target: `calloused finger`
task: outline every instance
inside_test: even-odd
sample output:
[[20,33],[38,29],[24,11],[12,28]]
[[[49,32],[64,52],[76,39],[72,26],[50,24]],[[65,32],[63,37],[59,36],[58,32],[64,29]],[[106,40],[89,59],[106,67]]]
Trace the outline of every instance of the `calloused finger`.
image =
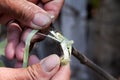
[[1,18],[3,14],[4,14],[8,15],[14,19],[18,20],[19,22],[32,28],[36,29],[40,29],[47,28],[48,24],[49,26],[51,22],[51,19],[48,13],[44,10],[33,3],[26,0],[20,0],[22,1],[14,0],[4,0],[0,2],[0,16]]
[[20,26],[16,23],[9,23],[7,27],[7,31],[8,29],[7,34],[8,36],[7,37],[8,41],[5,49],[5,54],[7,58],[11,60],[12,59],[13,59],[15,55],[15,51],[16,47],[19,42],[19,39],[21,31]]

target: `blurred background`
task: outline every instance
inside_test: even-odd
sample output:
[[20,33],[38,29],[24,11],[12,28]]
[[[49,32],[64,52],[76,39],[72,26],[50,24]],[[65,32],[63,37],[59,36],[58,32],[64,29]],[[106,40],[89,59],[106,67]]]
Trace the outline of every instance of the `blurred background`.
[[[74,40],[74,45],[73,45],[78,51],[83,53],[84,54],[98,65],[111,74],[117,78],[120,77],[120,0],[65,0],[65,2],[60,14],[57,20],[54,25],[56,29],[69,39]],[[71,80],[105,80],[105,79],[98,75],[90,69],[87,67],[81,64],[79,64],[79,61],[72,56],[71,59],[71,69],[72,71]],[[44,41],[36,43],[36,44],[35,48],[31,51],[31,54],[35,54],[41,59],[51,54],[55,53],[59,55],[60,55],[60,52],[58,43],[50,39],[46,38]],[[10,62],[3,56],[4,54],[4,49],[6,41],[6,27],[0,27],[0,56],[1,54],[0,59],[0,65],[1,65],[3,61],[4,65],[11,67],[13,66],[13,63]]]

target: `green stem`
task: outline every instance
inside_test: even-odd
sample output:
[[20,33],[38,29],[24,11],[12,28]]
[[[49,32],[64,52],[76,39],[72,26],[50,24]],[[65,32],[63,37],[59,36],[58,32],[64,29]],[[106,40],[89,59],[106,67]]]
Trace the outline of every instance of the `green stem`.
[[23,62],[23,67],[27,67],[28,63],[29,52],[29,48],[32,37],[39,31],[37,30],[32,30],[28,36],[25,42],[25,49]]

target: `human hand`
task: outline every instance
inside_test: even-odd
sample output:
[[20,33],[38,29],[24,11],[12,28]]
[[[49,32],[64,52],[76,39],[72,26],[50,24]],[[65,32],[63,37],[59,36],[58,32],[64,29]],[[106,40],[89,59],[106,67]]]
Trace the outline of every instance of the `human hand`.
[[[36,64],[34,63],[38,62],[38,58],[37,60],[36,56],[31,56],[29,60],[31,65],[31,66],[30,66],[27,68],[13,68],[15,69],[11,68],[0,68],[0,80],[70,80],[70,69],[69,64],[65,66],[60,66],[60,58],[56,55],[53,55],[49,56],[40,61],[41,62]],[[31,64],[33,64],[35,65],[33,65]]]
[[53,15],[55,19],[58,15],[63,4],[64,0],[18,0],[20,1],[16,0],[0,0],[0,23],[3,24],[7,24],[11,19],[15,19],[21,23],[21,25],[26,25],[21,27],[23,27],[28,26],[32,28],[39,29],[43,28],[43,25],[44,27],[49,25],[51,22],[52,21],[51,16],[53,19]]
[[[46,34],[52,21],[54,21],[57,17],[63,4],[63,1],[65,0],[18,0],[0,0],[0,23],[3,24],[7,24],[8,30],[8,41],[5,52],[6,53],[6,57],[11,60],[15,58],[16,57],[18,61],[18,63],[22,63],[24,50],[25,44],[24,45],[27,36],[32,29],[40,29],[41,32],[45,34]],[[37,36],[34,36],[33,43],[39,37],[40,40],[43,39],[43,36],[39,35],[35,35]],[[11,20],[16,20],[15,22],[11,22]],[[54,15],[54,20],[53,18]]]

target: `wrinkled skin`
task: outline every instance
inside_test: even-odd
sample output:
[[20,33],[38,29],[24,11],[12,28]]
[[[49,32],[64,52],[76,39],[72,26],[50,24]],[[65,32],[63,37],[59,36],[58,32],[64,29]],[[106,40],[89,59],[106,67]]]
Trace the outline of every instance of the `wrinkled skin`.
[[[41,32],[45,34],[49,32],[48,31],[50,27],[51,22],[55,20],[57,17],[63,4],[64,0],[18,0],[0,0],[0,23],[3,24],[7,25],[8,33],[8,41],[5,52],[6,57],[11,60],[15,58],[18,60],[18,63],[22,62],[23,58],[23,56],[25,44],[24,45],[27,36],[31,31],[33,29],[39,29],[40,31]],[[33,43],[38,40],[42,40],[44,37],[39,34],[38,36],[38,34],[33,38],[32,43]]]
[[[6,57],[9,59],[14,59],[16,57],[19,62],[19,63],[23,60],[23,56],[25,44],[24,45],[27,36],[33,28],[35,29],[39,29],[40,31],[41,32],[45,34],[48,32],[51,22],[55,20],[57,17],[63,4],[63,0],[27,0],[29,1],[25,0],[0,0],[0,23],[3,24],[7,24],[8,30],[8,43],[6,47]],[[44,39],[43,38],[43,36],[39,35],[35,35],[33,41]],[[13,20],[14,19],[18,20],[13,22],[9,20]],[[54,15],[54,20],[53,18]],[[51,17],[52,15],[52,19]],[[30,1],[32,2],[29,2]],[[35,3],[32,3],[33,2]]]
[[[56,55],[53,55],[49,56],[46,58],[40,61],[40,62],[36,64],[34,63],[38,62],[38,58],[37,60],[36,56],[31,56],[31,59],[28,60],[32,60],[34,61],[30,61],[29,65],[30,64],[35,64],[31,66],[30,66],[27,68],[0,68],[0,80],[70,80],[70,69],[69,64],[65,66],[60,67],[60,60],[58,56]],[[50,60],[54,60],[56,62],[54,62]]]
[[[11,60],[16,58],[17,60],[15,67],[21,67],[23,59],[23,56],[25,44],[24,45],[27,36],[33,28],[34,29],[39,29],[41,33],[47,34],[49,30],[50,26],[50,25],[57,17],[63,4],[64,0],[0,0],[0,24],[6,25],[7,27],[8,38],[7,36],[8,42],[5,51],[5,56],[9,59]],[[0,68],[0,80],[69,80],[70,76],[70,70],[69,65],[63,66],[61,68],[60,64],[60,61],[58,56],[52,55],[52,57],[49,57],[48,61],[46,61],[50,63],[43,62],[47,59],[46,58],[42,60],[39,62],[38,58],[36,56],[32,55],[31,57],[30,55],[29,62],[30,66],[27,68]],[[38,40],[42,40],[44,37],[38,34],[37,34],[33,37],[32,42],[33,43]],[[54,62],[54,63],[52,66],[48,64],[52,63],[50,62]],[[51,61],[51,59],[55,59],[52,61]],[[48,66],[47,67],[44,65],[48,65]],[[53,66],[54,65],[56,65],[57,66]]]

